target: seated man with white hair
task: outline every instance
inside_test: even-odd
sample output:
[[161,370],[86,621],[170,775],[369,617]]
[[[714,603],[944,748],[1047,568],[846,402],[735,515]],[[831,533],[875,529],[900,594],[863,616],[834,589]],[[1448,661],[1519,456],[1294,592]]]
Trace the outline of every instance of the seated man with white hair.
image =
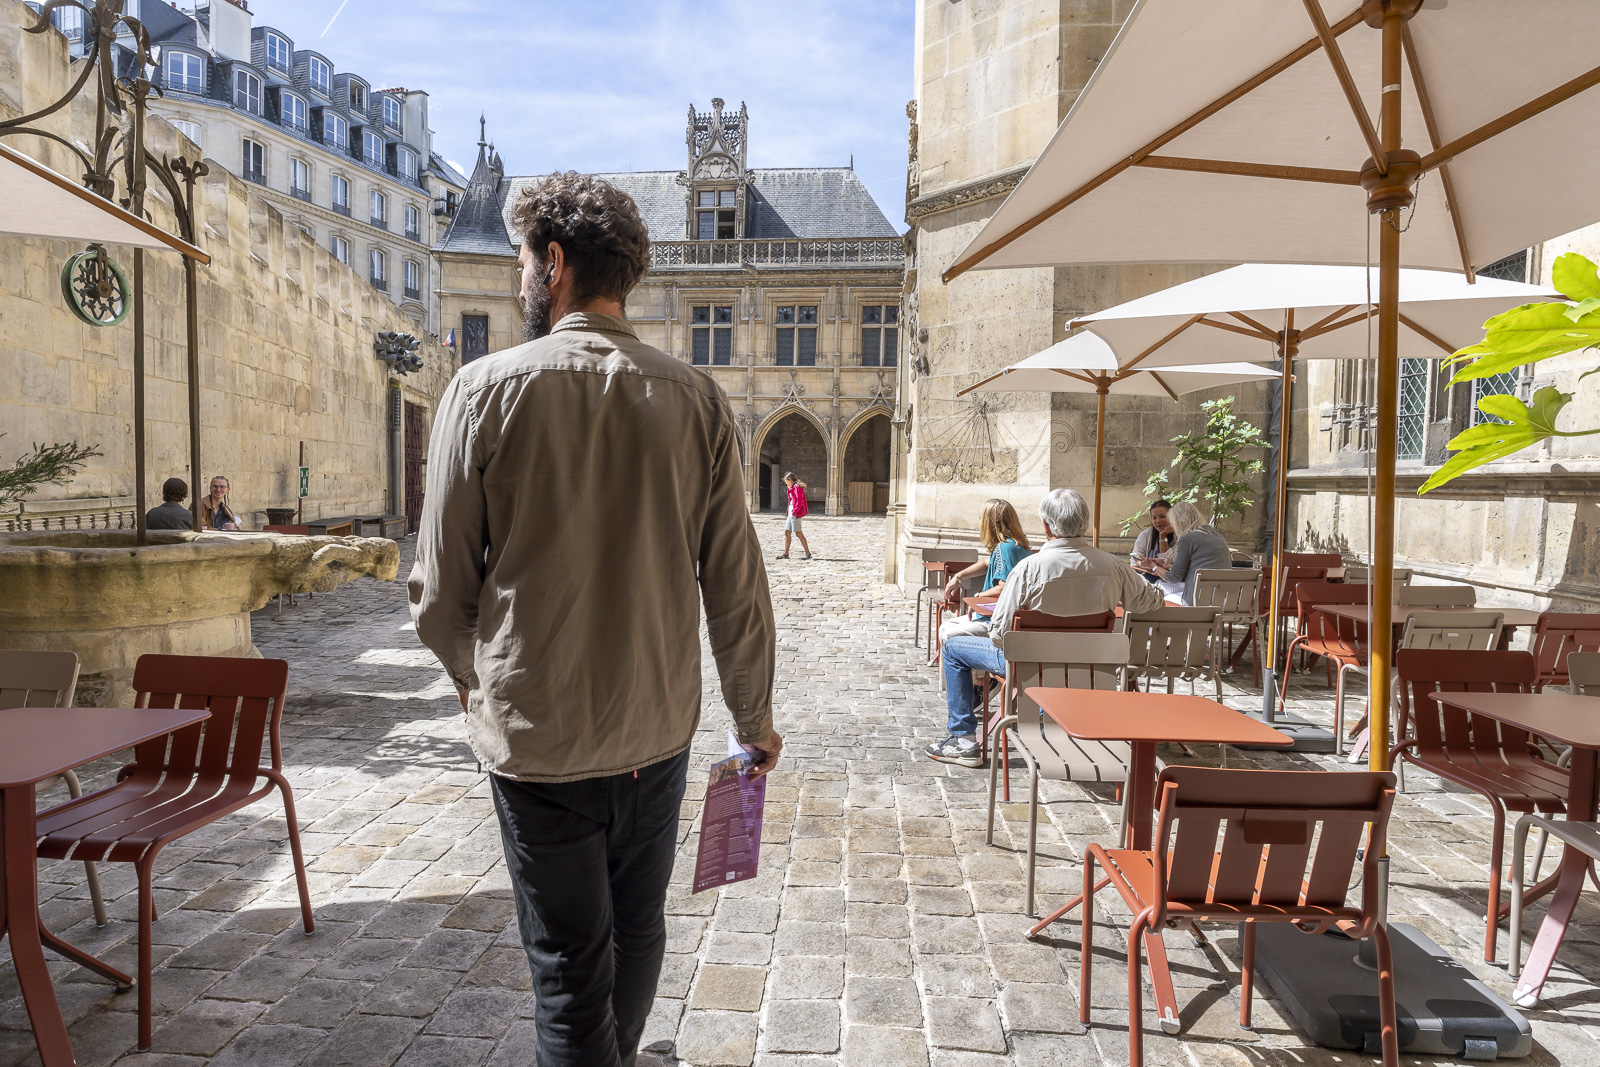
[[1041,610],[1045,584],[1067,575],[1109,579],[1094,585],[1096,600],[1082,604],[1083,614],[1103,612],[1122,606],[1126,611],[1139,612],[1159,609],[1164,603],[1161,591],[1140,578],[1123,560],[1089,544],[1090,509],[1076,490],[1058,489],[1047,494],[1038,507],[1048,540],[1038,552],[1018,562],[1007,578],[986,636],[951,636],[942,651],[946,689],[949,737],[926,746],[925,752],[934,760],[970,767],[982,766],[985,755],[977,740],[976,697],[973,682],[974,669],[1004,675],[1005,661],[1000,646],[1016,612],[1022,609]]

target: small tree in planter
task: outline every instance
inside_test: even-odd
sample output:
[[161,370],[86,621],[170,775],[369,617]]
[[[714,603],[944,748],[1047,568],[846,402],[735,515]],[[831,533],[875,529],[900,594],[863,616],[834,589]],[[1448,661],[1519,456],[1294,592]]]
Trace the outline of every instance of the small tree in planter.
[[103,454],[97,445],[81,446],[75,441],[49,445],[34,444],[32,453],[21,456],[8,467],[0,466],[0,511],[8,510],[12,505],[48,484],[64,486],[78,473],[89,459]]
[[[1189,501],[1210,509],[1213,523],[1241,514],[1254,503],[1250,477],[1265,470],[1261,458],[1246,458],[1245,452],[1265,446],[1261,429],[1234,413],[1235,397],[1229,396],[1203,402],[1200,407],[1206,419],[1203,429],[1171,439],[1178,453],[1166,470],[1150,472],[1144,491],[1147,502],[1164,497],[1172,502]],[[1143,511],[1122,521],[1124,535],[1143,519]]]

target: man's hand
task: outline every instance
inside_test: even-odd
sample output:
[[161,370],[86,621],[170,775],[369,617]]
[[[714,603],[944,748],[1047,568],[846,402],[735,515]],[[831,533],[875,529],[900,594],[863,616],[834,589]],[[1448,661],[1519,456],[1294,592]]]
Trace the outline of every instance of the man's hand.
[[463,712],[468,711],[468,702],[469,690],[458,688],[458,698]]
[[755,757],[756,761],[749,772],[751,779],[763,776],[773,769],[780,755],[783,745],[783,738],[773,729],[768,739],[758,745],[741,743],[741,748]]

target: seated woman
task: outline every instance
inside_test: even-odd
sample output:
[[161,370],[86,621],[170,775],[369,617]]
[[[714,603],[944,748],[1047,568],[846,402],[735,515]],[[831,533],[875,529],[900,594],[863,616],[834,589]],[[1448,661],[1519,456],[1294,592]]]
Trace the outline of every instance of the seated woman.
[[1184,501],[1174,506],[1170,512],[1170,521],[1177,538],[1172,563],[1154,562],[1149,569],[1160,579],[1159,583],[1169,600],[1179,600],[1186,605],[1192,605],[1196,576],[1201,569],[1232,568],[1232,552],[1225,540],[1212,525],[1205,523],[1203,515],[1194,504]]
[[1134,568],[1142,573],[1147,580],[1154,582],[1159,580],[1146,568],[1156,562],[1170,562],[1176,538],[1169,520],[1170,502],[1163,497],[1150,504],[1148,511],[1150,525],[1141,531],[1136,538],[1131,554],[1131,562]]
[[[1013,567],[1033,552],[1012,504],[997,498],[987,501],[980,520],[980,535],[982,543],[989,556],[987,562],[979,561],[961,571],[948,582],[944,592],[946,600],[954,601],[961,596],[961,579],[984,573],[984,588],[979,595],[998,595]],[[981,615],[968,618],[952,617],[941,625],[939,633],[940,646],[951,636],[988,636],[989,620]]]

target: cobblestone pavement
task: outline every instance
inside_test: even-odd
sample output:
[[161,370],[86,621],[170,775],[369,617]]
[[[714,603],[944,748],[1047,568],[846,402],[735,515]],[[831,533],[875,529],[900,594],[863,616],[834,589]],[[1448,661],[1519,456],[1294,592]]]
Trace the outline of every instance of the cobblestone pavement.
[[[911,602],[881,580],[881,519],[816,517],[808,526],[818,560],[769,560],[779,625],[778,722],[789,743],[770,785],[759,878],[696,897],[688,892],[705,766],[723,750],[726,724],[707,655],[706,710],[683,814],[680,859],[668,905],[669,951],[646,1041],[672,1038],[684,1063],[976,1067],[1126,1063],[1125,910],[1111,893],[1100,897],[1092,1028],[1077,1024],[1078,921],[1058,923],[1045,941],[1026,941],[1019,848],[1026,842],[1026,804],[1004,805],[996,846],[984,844],[986,774],[929,762],[920,747],[944,732],[937,674],[911,644]],[[464,1067],[532,1064],[531,984],[517,937],[495,820],[446,679],[411,631],[403,586],[363,581],[253,620],[260,651],[291,662],[291,688],[283,730],[287,768],[297,796],[318,923],[315,937],[301,933],[281,808],[267,801],[167,848],[158,867],[154,1047],[134,1053],[134,999],[66,963],[51,965],[81,1064]],[[1480,963],[1489,816],[1483,803],[1414,773],[1394,815],[1392,916],[1418,925],[1501,995],[1510,992],[1503,968]],[[1173,1038],[1154,1029],[1146,998],[1146,1058],[1155,1064],[1347,1064],[1371,1059],[1307,1047],[1259,985],[1254,1032],[1237,1027],[1237,938],[1220,926],[1203,949],[1176,931],[1167,936],[1185,1031]],[[1534,1065],[1595,1063],[1600,1022],[1600,911],[1586,898],[1535,1021]],[[113,921],[94,927],[79,865],[42,867],[43,917],[54,930],[132,970],[135,893],[127,865],[102,866]],[[1118,816],[1109,794],[1047,783],[1041,835],[1041,907],[1052,908],[1077,886],[1084,843],[1112,837]],[[0,969],[0,1064],[37,1062],[10,963]],[[1328,715],[1327,691],[1316,674],[1297,702],[1312,717]],[[1292,765],[1304,757],[1230,755],[1230,765]],[[782,538],[779,519],[755,520],[771,557]],[[115,762],[86,768],[86,786],[110,782]],[[1249,708],[1261,698],[1230,685],[1228,701]]]

